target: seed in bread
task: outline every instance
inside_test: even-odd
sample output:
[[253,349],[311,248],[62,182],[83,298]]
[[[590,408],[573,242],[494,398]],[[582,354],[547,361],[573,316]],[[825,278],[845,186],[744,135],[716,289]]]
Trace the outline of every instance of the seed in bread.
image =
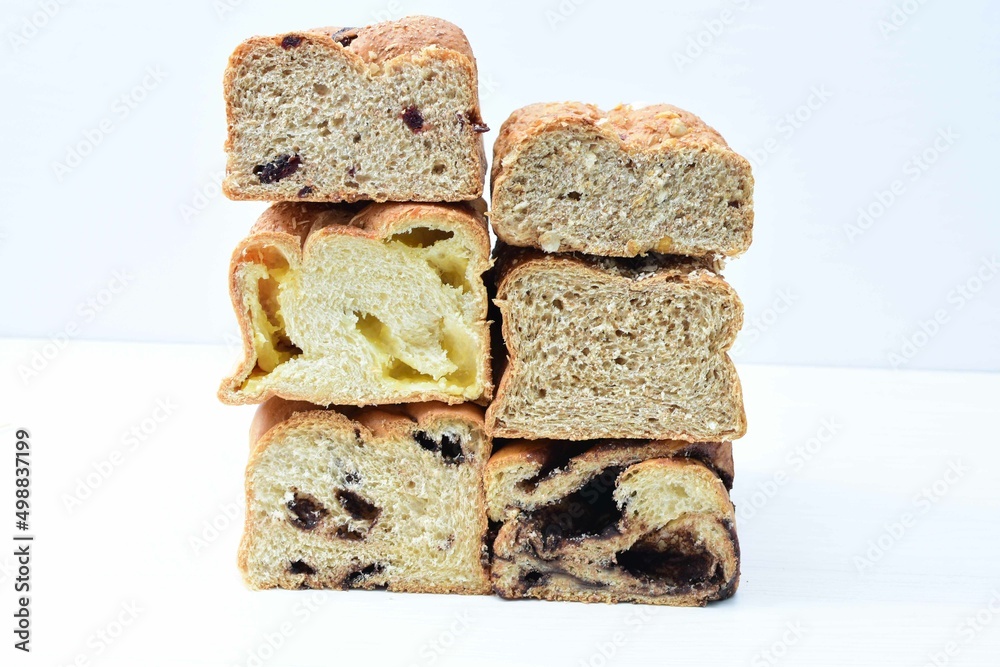
[[255,588],[387,588],[394,591],[479,594],[490,592],[484,536],[487,526],[482,475],[490,453],[490,442],[483,431],[481,409],[468,405],[450,407],[440,403],[410,404],[404,407],[324,410],[308,404],[272,399],[258,408],[251,434],[252,451],[246,474],[247,518],[238,561],[248,587]]
[[481,201],[475,204],[371,204],[367,206],[279,203],[267,210],[234,252],[230,269],[231,295],[243,337],[244,359],[218,391],[221,401],[231,404],[260,403],[272,395],[324,405],[364,405],[437,400],[452,403],[487,399],[491,396],[487,297],[481,274],[490,266],[489,241]]
[[734,509],[728,494],[733,472],[730,443],[691,443],[674,441],[573,443],[540,441],[515,441],[495,452],[486,469],[487,507],[496,534],[492,558],[493,589],[502,597],[597,602],[628,602],[692,606],[732,596],[739,583],[739,552]]
[[510,245],[541,248],[547,252],[576,251],[605,256],[630,257],[652,251],[693,256],[718,255],[734,256],[745,252],[751,241],[753,214],[751,164],[731,150],[720,135],[693,114],[669,105],[654,105],[638,108],[619,106],[605,113],[593,105],[577,103],[534,104],[514,112],[502,126],[494,148],[491,222],[497,237]]
[[734,291],[707,261],[655,255],[630,260],[571,255],[551,255],[504,246],[498,251],[496,303],[502,315],[502,334],[508,350],[507,363],[486,419],[492,437],[579,440],[614,438],[701,440],[732,440],[745,434],[746,424],[740,382],[728,352],[742,323],[742,304]]
[[475,61],[465,34],[456,26],[441,19],[417,16],[360,28],[329,28],[247,39],[231,56],[224,83],[228,122],[228,165],[223,190],[230,199],[280,201],[466,201],[482,195],[486,164],[482,135],[488,129],[481,119]]

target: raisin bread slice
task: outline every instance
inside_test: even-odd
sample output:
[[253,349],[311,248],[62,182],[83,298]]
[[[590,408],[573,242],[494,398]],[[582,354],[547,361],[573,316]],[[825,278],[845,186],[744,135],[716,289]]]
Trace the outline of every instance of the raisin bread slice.
[[234,252],[230,271],[231,295],[243,337],[244,358],[218,391],[222,401],[231,404],[260,403],[272,395],[324,405],[363,405],[438,400],[453,403],[488,399],[492,393],[487,296],[481,275],[490,266],[489,241],[481,200],[475,204],[372,204],[367,206],[281,203],[269,208]]
[[734,291],[708,262],[660,255],[631,259],[618,259],[571,255],[550,255],[503,246],[498,250],[496,303],[502,315],[502,333],[509,355],[493,402],[487,412],[487,427],[493,437],[577,440],[612,438],[703,440],[730,440],[744,436],[746,425],[741,386],[728,352],[742,323],[742,304]]
[[223,190],[230,199],[281,201],[460,201],[477,199],[482,194],[486,166],[482,135],[488,129],[480,117],[476,64],[465,34],[456,26],[441,19],[417,16],[360,28],[329,28],[253,38],[241,44],[231,56],[224,83],[228,123],[228,165]]
[[643,442],[623,441],[584,443],[516,441],[497,451],[486,468],[487,505],[495,536],[492,560],[493,589],[502,597],[597,602],[627,602],[692,606],[732,596],[738,586],[740,550],[735,529],[735,512],[728,494],[733,472],[730,443]]
[[696,256],[719,254],[733,256],[743,253],[751,243],[753,216],[751,164],[730,149],[721,136],[697,116],[667,104],[642,107],[619,106],[605,113],[593,105],[569,102],[532,105],[514,112],[502,127],[494,148],[491,222],[498,238],[511,245],[539,248],[549,252],[579,251],[597,255],[631,257],[651,251]]
[[272,399],[258,408],[251,434],[252,451],[246,474],[247,514],[238,563],[250,588],[387,588],[394,591],[479,594],[490,592],[484,537],[487,525],[482,477],[492,446],[482,427],[482,412],[470,405],[449,407],[439,403],[411,404],[403,408],[322,410],[308,404]]

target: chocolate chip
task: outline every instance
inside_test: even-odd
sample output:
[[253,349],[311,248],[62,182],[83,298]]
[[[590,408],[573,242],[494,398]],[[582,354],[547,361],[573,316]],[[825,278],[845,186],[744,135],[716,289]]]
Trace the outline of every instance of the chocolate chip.
[[359,541],[365,539],[365,533],[352,529],[347,524],[336,527],[335,535],[337,538],[352,541]]
[[375,575],[380,574],[384,571],[384,565],[378,563],[374,563],[347,575],[344,579],[344,584],[348,587],[354,587],[363,581]]
[[266,164],[255,166],[252,171],[259,179],[262,184],[268,184],[276,182],[296,172],[301,163],[301,157],[297,154],[290,155],[285,154]]
[[344,489],[338,489],[336,495],[342,507],[350,514],[353,519],[358,520],[373,522],[377,519],[381,511],[379,508],[358,494],[352,491]]
[[345,474],[345,482],[348,484],[356,484],[360,481],[360,477],[359,473],[353,471]]
[[734,208],[740,208],[742,205],[742,203],[738,201],[734,200],[730,200],[728,203],[728,206]]
[[566,197],[574,201],[578,201],[581,199],[582,195],[579,191],[571,191],[566,194]]
[[461,464],[465,459],[460,438],[449,434],[444,434],[439,442],[422,430],[414,433],[414,439],[423,449],[434,452],[438,452],[447,464]]
[[345,47],[349,46],[353,40],[357,38],[358,35],[355,27],[344,27],[332,33],[331,38]]
[[484,123],[479,123],[473,123],[472,128],[474,132],[479,133],[486,133],[491,129]]
[[415,441],[424,449],[430,451],[437,451],[441,444],[437,442],[426,433],[427,432],[419,431],[414,434]]
[[442,437],[441,448],[441,454],[446,462],[456,464],[461,463],[464,459],[460,438],[446,434]]
[[291,561],[287,569],[292,574],[299,574],[312,575],[316,573],[316,570],[308,564],[301,560]]
[[353,179],[354,178],[356,174],[356,170],[355,166],[352,166],[348,168],[347,173],[349,177]]
[[415,106],[411,105],[404,110],[401,116],[403,121],[412,132],[417,133],[422,131],[424,127],[424,119],[421,113]]
[[312,186],[307,185],[301,188],[297,194],[298,197],[302,198],[312,194],[314,190]]
[[304,530],[313,530],[328,513],[327,509],[312,497],[306,494],[301,494],[293,490],[294,495],[293,499],[287,502],[287,508],[291,511],[294,516],[290,519],[294,525]]
[[302,41],[302,37],[298,35],[287,35],[282,39],[281,46],[285,50],[299,46]]

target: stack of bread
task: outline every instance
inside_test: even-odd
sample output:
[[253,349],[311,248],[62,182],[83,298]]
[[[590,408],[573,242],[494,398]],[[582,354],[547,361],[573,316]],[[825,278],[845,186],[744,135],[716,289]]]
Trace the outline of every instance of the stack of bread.
[[[739,382],[727,354],[742,318],[739,299],[718,274],[720,257],[742,253],[750,241],[752,181],[747,164],[697,118],[671,107],[619,108],[605,114],[585,104],[539,105],[520,110],[506,122],[495,145],[491,219],[499,241],[492,259],[482,192],[486,173],[475,59],[463,31],[441,19],[413,17],[362,28],[325,28],[247,40],[234,51],[224,79],[228,122],[226,195],[232,199],[273,201],[232,255],[229,287],[244,343],[243,359],[218,392],[226,404],[260,404],[251,427],[245,528],[238,563],[251,588],[376,588],[574,600],[696,604],[732,595],[738,580],[739,554],[729,493],[733,473],[730,442],[746,430]],[[495,345],[500,383],[493,403],[489,294],[493,291],[504,338]]]
[[746,424],[739,378],[727,353],[742,323],[742,302],[718,272],[724,257],[741,254],[751,242],[753,183],[749,164],[696,116],[671,106],[617,107],[606,113],[586,103],[536,104],[514,112],[502,127],[494,148],[490,221],[497,236],[495,302],[501,314],[506,363],[485,423],[493,437],[517,439],[496,453],[486,471],[488,510],[498,528],[492,564],[494,587],[503,596],[592,601],[698,604],[731,596],[739,582],[739,549],[729,492],[733,478],[731,440],[744,435]]

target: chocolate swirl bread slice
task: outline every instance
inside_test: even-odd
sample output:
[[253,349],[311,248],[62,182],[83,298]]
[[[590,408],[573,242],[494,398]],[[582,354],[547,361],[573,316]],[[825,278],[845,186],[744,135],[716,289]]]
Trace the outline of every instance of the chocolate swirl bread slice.
[[740,557],[733,506],[728,495],[733,473],[730,443],[688,443],[679,441],[574,443],[539,441],[515,441],[496,452],[487,466],[485,479],[489,517],[496,535],[493,546],[492,577],[494,590],[503,597],[596,602],[632,602],[668,605],[698,605],[732,596],[738,586]]
[[514,112],[502,127],[494,148],[491,222],[498,237],[510,245],[540,248],[548,252],[576,251],[605,256],[631,257],[651,251],[695,256],[716,255],[736,256],[744,252],[751,242],[753,215],[751,164],[731,150],[719,134],[693,114],[665,104],[642,107],[619,106],[605,113],[593,105],[569,102],[531,105]]
[[492,437],[579,440],[611,438],[702,440],[731,440],[743,436],[746,426],[741,386],[728,352],[742,323],[742,305],[734,290],[704,261],[656,255],[629,260],[570,255],[556,256],[505,247],[498,251],[496,304],[502,315],[502,334],[508,351],[507,362],[485,422]]
[[374,203],[368,206],[280,203],[267,210],[234,252],[230,269],[231,295],[243,337],[244,358],[218,391],[221,401],[231,404],[260,403],[272,395],[319,404],[360,405],[440,400],[451,403],[489,399],[491,392],[487,296],[481,275],[490,266],[489,240],[480,200],[476,205]]
[[492,447],[482,428],[482,411],[469,405],[449,407],[439,403],[412,404],[403,408],[322,410],[308,404],[272,399],[258,408],[251,431],[252,450],[246,474],[247,516],[238,561],[248,587],[255,588],[387,588],[394,591],[481,594],[490,592],[484,536],[487,526],[482,475]]
[[224,82],[228,124],[228,165],[223,190],[231,199],[281,201],[460,201],[476,199],[482,194],[486,166],[482,135],[488,129],[480,117],[476,64],[464,32],[449,22],[429,17],[410,17],[361,28],[327,28],[248,39],[232,53]]

